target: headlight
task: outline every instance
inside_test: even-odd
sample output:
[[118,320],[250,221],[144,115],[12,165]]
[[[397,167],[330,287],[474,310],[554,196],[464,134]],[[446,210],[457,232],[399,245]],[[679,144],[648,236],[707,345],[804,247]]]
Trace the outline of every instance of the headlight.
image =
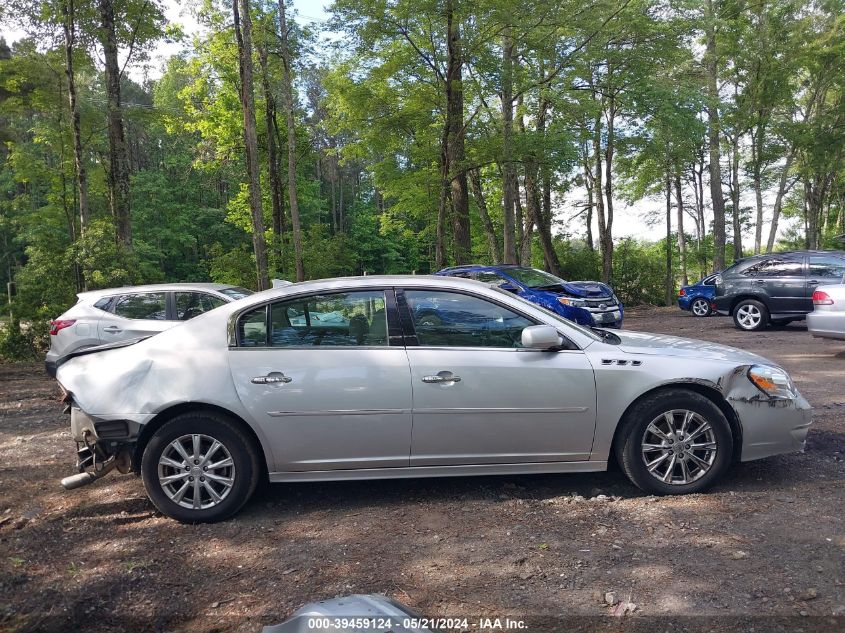
[[749,368],[747,376],[752,383],[765,394],[774,398],[785,398],[790,399],[796,396],[797,392],[791,379],[787,373],[781,369],[776,367],[755,365]]
[[574,298],[566,297],[559,297],[558,300],[560,304],[567,305],[574,307],[584,307],[587,303],[583,300]]

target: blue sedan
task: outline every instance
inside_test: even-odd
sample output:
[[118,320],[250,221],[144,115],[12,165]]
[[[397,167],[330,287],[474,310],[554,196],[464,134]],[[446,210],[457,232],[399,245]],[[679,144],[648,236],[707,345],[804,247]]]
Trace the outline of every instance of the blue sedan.
[[706,317],[712,313],[711,304],[715,295],[715,279],[717,275],[713,274],[702,279],[694,284],[681,287],[678,298],[678,305],[683,310],[690,311],[695,317]]
[[511,292],[519,296],[578,324],[589,327],[621,327],[624,315],[623,306],[610,287],[603,283],[591,281],[567,281],[538,269],[513,265],[466,265],[440,270],[436,275],[468,278],[478,280]]

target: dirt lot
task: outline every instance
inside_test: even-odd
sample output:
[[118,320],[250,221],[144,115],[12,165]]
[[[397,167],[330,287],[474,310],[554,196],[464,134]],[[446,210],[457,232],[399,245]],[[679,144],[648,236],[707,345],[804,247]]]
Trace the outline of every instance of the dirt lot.
[[[234,521],[208,526],[182,526],[155,513],[136,477],[113,475],[82,490],[63,493],[57,482],[72,471],[74,450],[54,385],[37,365],[0,367],[0,630],[55,631],[259,631],[261,626],[280,622],[305,602],[351,593],[382,592],[429,616],[467,617],[474,631],[479,617],[524,616],[533,630],[843,630],[845,610],[845,344],[810,338],[802,323],[753,335],[736,331],[727,318],[695,319],[672,308],[632,312],[625,327],[719,341],[761,353],[785,365],[816,410],[806,452],[740,465],[712,493],[678,498],[649,498],[627,483],[620,473],[267,486]],[[605,592],[636,604],[636,612],[621,619],[589,617],[609,614]],[[536,616],[579,616],[570,620],[540,621]]]

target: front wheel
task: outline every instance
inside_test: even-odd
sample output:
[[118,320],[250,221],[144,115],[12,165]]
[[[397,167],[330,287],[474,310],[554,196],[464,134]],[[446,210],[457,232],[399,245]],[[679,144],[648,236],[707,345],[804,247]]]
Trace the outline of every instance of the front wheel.
[[701,394],[683,389],[672,389],[645,398],[630,410],[623,421],[616,444],[616,456],[625,473],[634,484],[646,492],[663,495],[671,495],[701,492],[717,481],[731,464],[733,441],[730,425],[717,405]]
[[151,438],[143,453],[141,471],[145,488],[151,501],[165,515],[184,523],[201,523],[218,521],[233,515],[247,502],[257,486],[260,468],[257,450],[241,429],[226,417],[210,412],[185,413],[166,423]]
[[698,298],[693,301],[690,307],[693,315],[697,317],[704,317],[708,316],[711,312],[710,304],[707,300],[702,298]]
[[749,331],[758,331],[766,328],[769,321],[769,312],[765,305],[759,301],[751,299],[746,299],[739,302],[735,307],[733,313],[734,322],[736,327],[742,330]]

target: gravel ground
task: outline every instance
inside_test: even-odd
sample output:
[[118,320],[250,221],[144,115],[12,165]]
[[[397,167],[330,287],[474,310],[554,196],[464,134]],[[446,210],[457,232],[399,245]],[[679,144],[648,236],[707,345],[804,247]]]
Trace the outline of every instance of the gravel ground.
[[[816,410],[806,452],[739,465],[711,493],[672,498],[645,497],[618,473],[275,485],[262,489],[238,517],[222,524],[189,527],[163,518],[146,499],[139,478],[114,475],[79,491],[62,492],[57,480],[72,472],[74,450],[55,386],[38,365],[0,365],[0,631],[236,631],[251,632],[284,619],[305,602],[351,593],[384,593],[429,616],[468,618],[470,630],[485,630],[478,618],[523,617],[529,630],[758,630],[845,630],[845,487],[845,344],[811,338],[801,323],[760,333],[739,333],[727,318],[696,319],[673,308],[630,311],[625,328],[714,340],[760,353],[783,364]],[[637,607],[623,618],[603,617],[621,609],[607,605],[608,592]]]

